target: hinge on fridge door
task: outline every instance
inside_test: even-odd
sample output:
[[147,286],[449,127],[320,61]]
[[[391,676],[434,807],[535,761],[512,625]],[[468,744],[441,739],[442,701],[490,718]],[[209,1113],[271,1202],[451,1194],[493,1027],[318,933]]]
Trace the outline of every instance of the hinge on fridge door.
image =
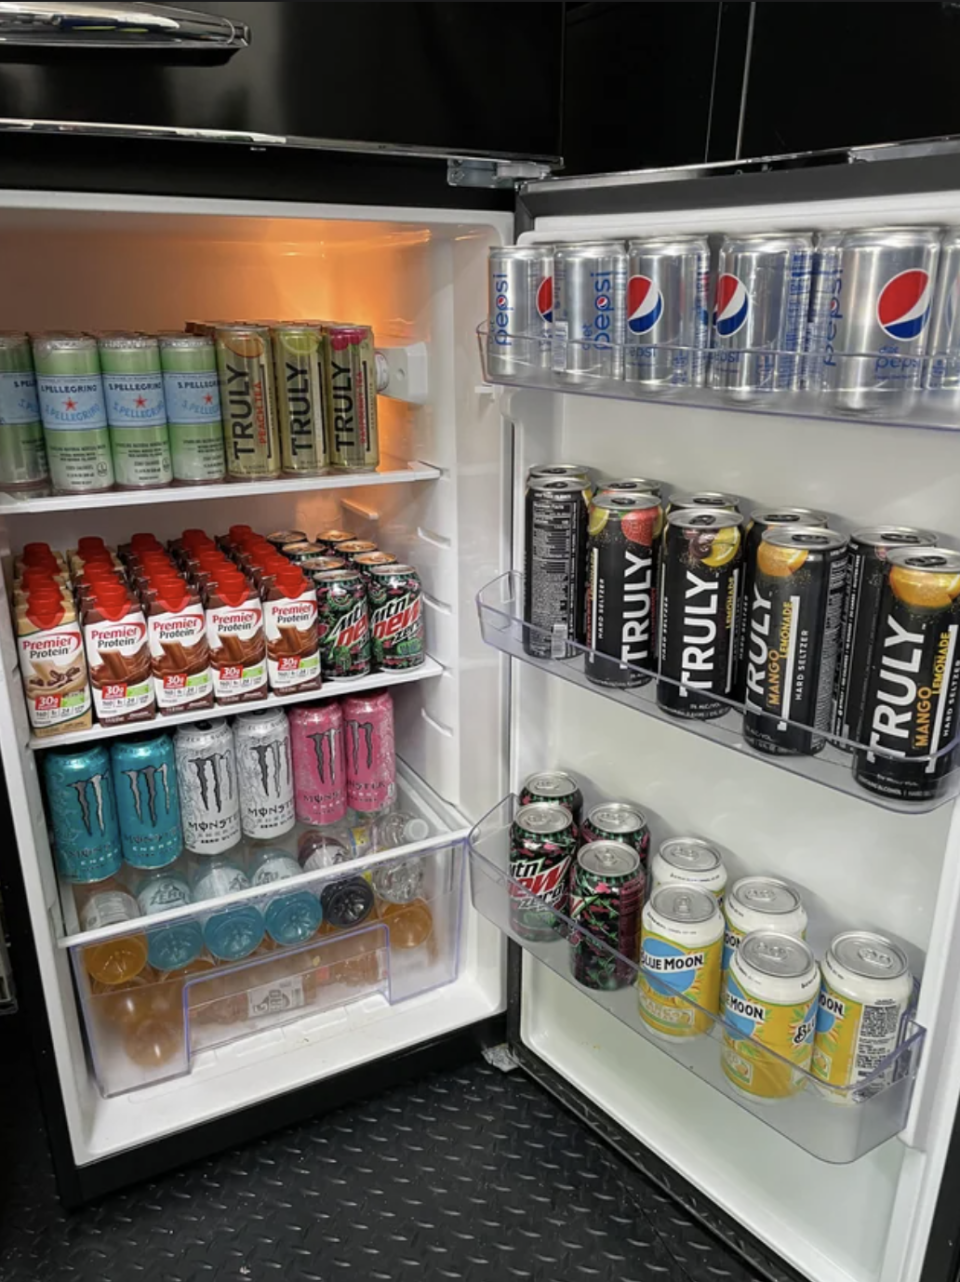
[[552,171],[549,165],[535,161],[459,159],[447,159],[447,184],[456,187],[515,188],[522,182],[539,180],[549,177]]

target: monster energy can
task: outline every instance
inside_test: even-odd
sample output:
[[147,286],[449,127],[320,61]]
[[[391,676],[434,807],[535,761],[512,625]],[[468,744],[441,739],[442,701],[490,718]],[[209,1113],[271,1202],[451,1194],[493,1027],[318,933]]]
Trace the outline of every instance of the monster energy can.
[[49,477],[30,343],[25,333],[0,333],[0,485],[7,487],[33,485],[43,482]]
[[326,470],[329,462],[324,422],[324,348],[319,329],[306,325],[281,325],[271,331],[276,381],[282,468],[285,474],[316,475]]
[[275,479],[281,474],[275,391],[269,329],[262,325],[239,325],[219,326],[215,332],[228,473],[231,478],[241,480]]
[[374,471],[380,460],[377,415],[377,384],[373,334],[369,327],[327,324],[323,329],[325,354],[325,421],[327,425],[331,466],[337,471]]
[[96,339],[88,335],[59,333],[34,336],[32,340],[39,404],[53,489],[61,493],[91,493],[110,489],[114,483],[114,471],[105,407],[100,362]]
[[121,866],[121,846],[109,754],[101,744],[91,748],[47,752],[43,759],[43,773],[54,841],[54,850],[59,874],[66,882],[79,883],[98,882],[118,872]]
[[151,488],[168,485],[172,478],[172,466],[158,343],[155,337],[142,334],[120,332],[101,335],[98,342],[107,415],[117,483],[123,489]]
[[197,722],[179,727],[174,740],[185,847],[196,854],[213,855],[227,851],[240,840],[241,830],[234,738],[225,719]]
[[286,714],[282,709],[260,709],[240,714],[233,723],[240,791],[241,827],[245,836],[256,838],[273,838],[291,830],[295,822],[293,773],[291,755],[291,739]]
[[140,868],[161,868],[174,861],[180,855],[183,843],[178,786],[172,737],[164,733],[116,741],[110,751],[123,857],[127,864]]
[[226,469],[215,346],[208,336],[170,331],[158,335],[163,376],[163,386],[170,440],[174,480],[198,484],[223,481]]

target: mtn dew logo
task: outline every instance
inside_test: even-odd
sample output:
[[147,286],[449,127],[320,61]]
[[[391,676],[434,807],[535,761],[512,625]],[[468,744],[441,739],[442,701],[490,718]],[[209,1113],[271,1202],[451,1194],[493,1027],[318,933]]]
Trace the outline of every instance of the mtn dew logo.
[[755,996],[738,979],[732,968],[727,974],[723,1000],[725,1028],[722,1067],[727,1077],[746,1093],[765,1099],[783,1098],[802,1088],[804,1077],[795,1069],[810,1070],[819,994],[804,996],[795,1002],[779,1003]]
[[324,672],[329,675],[340,676],[359,675],[369,671],[370,655],[369,616],[365,597],[351,601],[348,609],[342,614],[336,614],[331,609],[327,630],[321,633],[321,643]]
[[638,981],[640,1012],[643,1020],[659,1033],[683,1038],[710,1031],[713,1022],[710,1016],[717,1013],[722,949],[722,938],[705,945],[687,946],[645,930],[642,940],[640,975]]

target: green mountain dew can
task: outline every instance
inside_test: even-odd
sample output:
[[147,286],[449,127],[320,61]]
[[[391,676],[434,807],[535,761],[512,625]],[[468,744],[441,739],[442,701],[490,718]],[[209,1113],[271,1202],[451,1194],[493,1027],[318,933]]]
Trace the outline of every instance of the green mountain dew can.
[[172,481],[172,466],[158,345],[156,337],[135,333],[118,332],[101,335],[98,341],[106,407],[117,483],[122,489],[133,489],[164,486]]
[[30,343],[26,333],[0,333],[0,485],[7,487],[31,485],[43,482],[49,475]]
[[212,483],[225,480],[226,468],[215,346],[211,338],[205,334],[170,331],[158,335],[164,394],[171,449],[174,480],[196,484]]
[[110,489],[114,483],[114,469],[106,414],[97,339],[87,334],[51,333],[33,336],[32,345],[39,403],[51,479],[54,489],[61,493],[92,493]]
[[324,424],[324,396],[323,369],[324,349],[319,329],[304,325],[279,325],[271,330],[276,386],[282,468],[284,473],[305,475],[318,474],[326,470],[329,461]]
[[269,328],[255,324],[222,325],[216,329],[216,345],[228,475],[237,480],[258,480],[279,478],[280,464],[275,388]]

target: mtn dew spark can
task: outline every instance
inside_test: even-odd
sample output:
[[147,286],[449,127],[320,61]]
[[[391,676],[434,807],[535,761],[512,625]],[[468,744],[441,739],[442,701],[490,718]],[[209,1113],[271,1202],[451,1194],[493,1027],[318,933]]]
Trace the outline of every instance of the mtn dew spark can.
[[370,633],[367,594],[363,575],[357,570],[344,569],[320,572],[311,577],[317,591],[318,613],[318,631],[323,678],[365,675],[371,671]]
[[195,484],[212,483],[225,480],[226,468],[216,355],[214,343],[207,335],[164,332],[158,338],[174,480]]
[[780,932],[758,931],[746,935],[732,956],[723,994],[724,1033],[720,1064],[729,1081],[742,1092],[762,1101],[787,1097],[802,1088],[810,1068],[821,981],[820,970],[808,945],[801,939]]
[[535,802],[518,807],[511,827],[509,873],[510,921],[514,933],[522,939],[549,943],[562,933],[563,925],[556,912],[567,912],[569,871],[578,843],[573,817],[565,807],[548,802]]
[[137,868],[160,868],[176,860],[183,846],[177,773],[172,738],[165,733],[115,741],[110,751],[123,854],[126,863]]
[[629,803],[617,802],[604,802],[593,806],[584,817],[580,830],[582,841],[587,844],[599,841],[611,841],[623,843],[635,850],[642,861],[646,861],[650,840],[650,830],[643,812]]
[[282,469],[284,473],[298,475],[316,475],[328,469],[329,458],[324,420],[324,347],[319,329],[308,325],[283,325],[271,329],[271,335],[277,391],[277,401]]
[[0,333],[0,485],[7,487],[36,485],[49,477],[30,341],[25,333]]
[[172,466],[158,343],[155,337],[142,334],[121,332],[101,335],[98,340],[106,410],[118,487],[126,489],[151,488],[169,484],[172,479]]
[[269,328],[263,326],[238,324],[218,327],[216,331],[216,346],[228,474],[230,478],[240,480],[277,479],[280,474],[280,457],[274,377]]
[[666,885],[654,891],[643,911],[641,931],[641,969],[638,978],[639,1008],[641,1017],[653,1034],[670,1038],[687,1038],[710,1032],[719,1007],[723,921],[717,901],[710,893],[690,885]]
[[59,493],[94,493],[110,489],[114,483],[114,471],[97,340],[89,335],[60,333],[33,336],[32,343],[38,395],[46,449],[53,489]]
[[[418,573],[412,566],[401,564],[379,564],[356,568],[366,576],[370,616],[371,654],[374,670],[389,672],[411,669],[424,664],[425,656],[422,589]],[[359,555],[382,556],[380,552]]]
[[619,841],[599,840],[585,845],[579,850],[571,874],[569,915],[579,928],[570,938],[572,971],[577,982],[591,989],[608,990],[629,986],[633,978],[638,957],[640,914],[645,882],[638,852]]

